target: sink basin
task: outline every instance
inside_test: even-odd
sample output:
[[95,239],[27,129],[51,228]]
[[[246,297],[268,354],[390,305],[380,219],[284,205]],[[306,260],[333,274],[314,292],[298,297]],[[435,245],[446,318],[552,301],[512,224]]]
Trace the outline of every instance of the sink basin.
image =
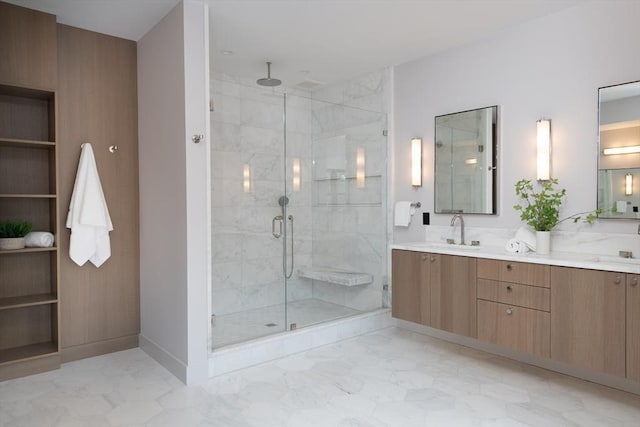
[[595,262],[612,263],[618,263],[636,265],[640,265],[640,259],[636,258],[625,258],[614,256],[598,255],[587,259],[587,261]]
[[474,251],[480,249],[480,246],[463,245],[434,242],[428,242],[424,243],[416,244],[416,246],[427,249],[431,248],[436,249],[462,250],[464,251],[469,250]]

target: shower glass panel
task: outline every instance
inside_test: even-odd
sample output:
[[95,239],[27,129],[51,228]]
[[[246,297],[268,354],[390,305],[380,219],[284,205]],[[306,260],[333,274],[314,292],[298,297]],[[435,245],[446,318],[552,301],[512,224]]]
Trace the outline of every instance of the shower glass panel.
[[284,95],[269,89],[248,86],[223,80],[211,79],[211,85],[214,110],[211,114],[211,188],[212,276],[212,334],[213,348],[231,344],[286,330],[285,280],[282,269],[283,237],[274,238],[272,227],[284,226],[286,221],[273,221],[276,217],[283,216],[283,209],[278,203],[280,198],[286,194],[284,136]]
[[221,78],[211,80],[213,98],[211,155],[212,307],[212,349],[381,308],[383,299],[383,286],[386,280],[386,222],[387,142],[383,132],[386,127],[386,114],[336,103],[315,100],[311,94],[285,94],[282,88],[265,88]]

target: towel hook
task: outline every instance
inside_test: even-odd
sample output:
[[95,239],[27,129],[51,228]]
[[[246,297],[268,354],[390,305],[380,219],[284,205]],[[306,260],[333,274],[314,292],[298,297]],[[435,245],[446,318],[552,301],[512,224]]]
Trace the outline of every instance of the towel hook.
[[117,145],[110,145],[108,149],[111,154],[112,152],[112,154],[118,151],[118,149],[119,149]]

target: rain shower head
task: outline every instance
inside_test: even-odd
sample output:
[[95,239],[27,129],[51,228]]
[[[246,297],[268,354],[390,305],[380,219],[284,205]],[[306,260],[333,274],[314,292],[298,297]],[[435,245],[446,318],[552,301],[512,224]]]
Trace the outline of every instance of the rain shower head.
[[278,200],[278,202],[281,207],[285,207],[289,203],[289,199],[288,197],[283,195]]
[[258,79],[257,82],[258,85],[270,87],[278,86],[282,83],[280,79],[271,78],[270,72],[271,62],[266,62],[267,66],[267,77],[265,78]]

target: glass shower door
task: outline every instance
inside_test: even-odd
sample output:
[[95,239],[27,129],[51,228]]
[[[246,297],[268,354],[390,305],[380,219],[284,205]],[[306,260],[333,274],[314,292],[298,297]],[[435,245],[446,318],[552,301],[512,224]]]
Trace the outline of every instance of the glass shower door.
[[213,349],[287,330],[286,314],[285,281],[283,273],[283,245],[287,212],[279,203],[286,194],[285,181],[284,122],[284,95],[272,89],[247,86],[222,76],[211,80],[212,92],[215,108],[211,115],[212,140],[211,144],[211,201],[212,262],[211,323]]

